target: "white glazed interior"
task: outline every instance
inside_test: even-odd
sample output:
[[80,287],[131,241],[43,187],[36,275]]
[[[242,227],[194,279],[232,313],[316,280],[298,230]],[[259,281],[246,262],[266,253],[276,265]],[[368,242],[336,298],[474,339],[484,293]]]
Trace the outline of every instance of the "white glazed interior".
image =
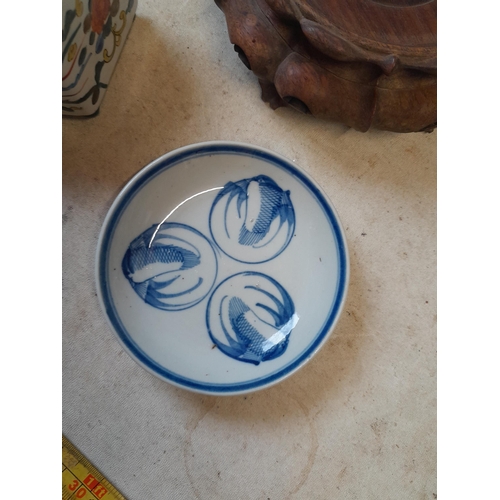
[[[111,208],[103,226],[98,246],[98,287],[101,303],[105,309],[106,285],[117,315],[133,344],[149,358],[175,376],[163,375],[150,365],[139,360],[121,335],[117,335],[127,351],[144,367],[167,381],[188,389],[213,394],[234,394],[264,388],[281,380],[303,365],[319,348],[330,334],[342,308],[347,289],[349,266],[344,235],[337,217],[338,228],[345,254],[345,287],[339,291],[339,246],[328,218],[315,196],[302,181],[285,170],[262,159],[238,154],[214,154],[190,158],[160,172],[139,189],[122,212],[115,227],[109,227],[114,213],[139,180],[158,165],[182,151],[195,151],[201,145],[194,145],[172,152],[157,160],[137,174],[124,189]],[[285,191],[289,191],[295,214],[295,228],[289,244],[282,253],[268,261],[256,264],[240,262],[216,249],[218,268],[214,286],[201,302],[190,308],[178,311],[160,310],[146,303],[133,290],[122,269],[122,261],[131,242],[147,229],[164,221],[189,225],[212,241],[209,224],[210,209],[219,189],[228,182],[255,177],[259,175],[269,176]],[[281,356],[256,365],[231,358],[216,348],[208,333],[206,317],[207,305],[215,289],[230,276],[248,271],[266,274],[281,284],[293,300],[298,321],[290,334],[288,346]],[[100,275],[101,249],[106,235],[111,237],[105,278]],[[304,358],[304,353],[316,342],[315,350]],[[273,153],[267,152],[294,168],[293,164]],[[204,143],[214,145],[239,145],[235,143]],[[183,379],[194,382],[196,388],[183,383]],[[332,303],[337,302],[336,314],[332,315]],[[239,248],[235,247],[229,253],[236,255]]]

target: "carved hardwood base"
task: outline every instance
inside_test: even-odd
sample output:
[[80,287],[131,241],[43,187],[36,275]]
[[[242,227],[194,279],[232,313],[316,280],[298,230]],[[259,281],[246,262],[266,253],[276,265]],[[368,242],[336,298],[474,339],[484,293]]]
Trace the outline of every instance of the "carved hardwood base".
[[360,131],[366,131],[371,127],[398,132],[432,131],[437,124],[436,0],[214,0],[225,14],[230,39],[244,64],[257,75],[262,89],[262,99],[274,109],[286,105],[313,116],[339,121]]

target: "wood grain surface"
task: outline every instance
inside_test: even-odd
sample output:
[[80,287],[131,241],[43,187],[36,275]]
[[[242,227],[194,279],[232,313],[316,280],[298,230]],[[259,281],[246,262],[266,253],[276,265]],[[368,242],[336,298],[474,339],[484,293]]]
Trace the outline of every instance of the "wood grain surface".
[[366,131],[371,127],[398,132],[432,131],[437,123],[437,1],[411,0],[215,0],[225,15],[230,39],[244,64],[258,77],[262,90],[262,98],[274,109],[285,105],[321,118],[335,120],[361,131]]

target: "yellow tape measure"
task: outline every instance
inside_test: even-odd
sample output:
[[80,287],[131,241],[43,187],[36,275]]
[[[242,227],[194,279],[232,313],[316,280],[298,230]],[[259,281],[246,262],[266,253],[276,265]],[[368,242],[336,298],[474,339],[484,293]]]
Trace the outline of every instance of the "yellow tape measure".
[[82,499],[89,500],[126,500],[106,478],[81,454],[67,438],[63,434],[62,439],[62,500],[69,500]]

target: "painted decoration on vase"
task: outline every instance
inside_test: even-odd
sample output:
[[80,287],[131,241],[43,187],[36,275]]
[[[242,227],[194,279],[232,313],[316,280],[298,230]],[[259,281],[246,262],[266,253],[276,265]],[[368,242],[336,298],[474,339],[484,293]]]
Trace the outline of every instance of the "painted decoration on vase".
[[87,116],[96,113],[104,96],[125,40],[130,30],[137,6],[137,0],[63,0],[62,45],[62,110],[64,115],[77,116]]

